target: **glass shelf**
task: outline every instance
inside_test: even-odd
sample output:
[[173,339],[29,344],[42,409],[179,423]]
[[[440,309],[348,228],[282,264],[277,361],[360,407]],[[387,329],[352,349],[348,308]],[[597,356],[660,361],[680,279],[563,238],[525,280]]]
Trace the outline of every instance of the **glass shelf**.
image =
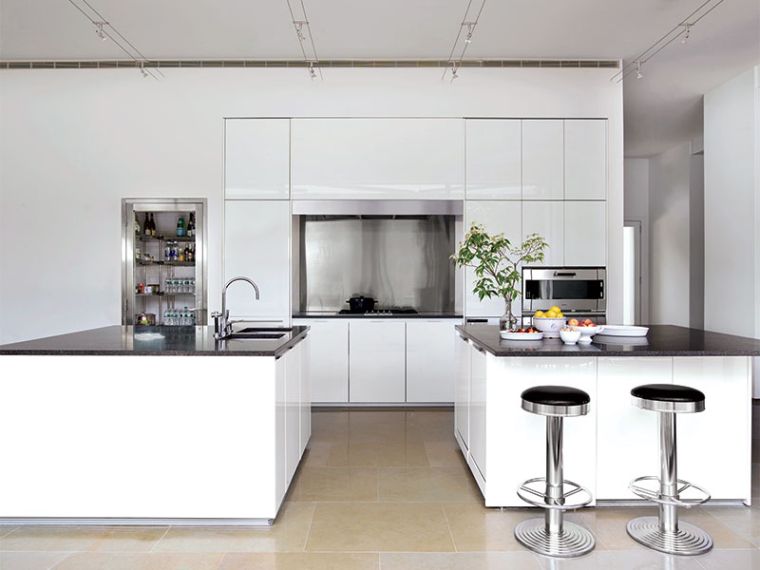
[[195,236],[147,236],[143,234],[136,234],[137,239],[142,242],[163,242],[167,241],[188,242],[195,242]]
[[191,267],[195,266],[195,262],[165,261],[156,260],[158,261],[145,262],[141,261],[136,261],[136,265],[141,266],[172,266],[187,267]]

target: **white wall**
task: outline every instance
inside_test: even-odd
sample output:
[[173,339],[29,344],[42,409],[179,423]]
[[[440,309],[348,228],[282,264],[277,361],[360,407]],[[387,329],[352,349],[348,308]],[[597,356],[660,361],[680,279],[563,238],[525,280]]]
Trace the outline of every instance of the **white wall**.
[[649,193],[650,171],[649,158],[632,158],[624,160],[624,217],[626,221],[637,221],[641,223],[641,241],[640,245],[641,267],[641,294],[640,323],[650,323],[649,298],[649,251],[650,247],[649,208]]
[[440,81],[440,69],[326,69],[324,81],[310,81],[304,69],[167,69],[164,81],[143,80],[135,70],[18,70],[0,71],[0,343],[120,323],[120,200],[124,197],[207,197],[209,210],[209,310],[217,310],[220,305],[222,221],[223,117],[264,116],[600,117],[609,119],[609,193],[608,198],[609,320],[620,319],[622,291],[623,159],[622,86],[609,81],[610,69],[467,69],[456,82]]

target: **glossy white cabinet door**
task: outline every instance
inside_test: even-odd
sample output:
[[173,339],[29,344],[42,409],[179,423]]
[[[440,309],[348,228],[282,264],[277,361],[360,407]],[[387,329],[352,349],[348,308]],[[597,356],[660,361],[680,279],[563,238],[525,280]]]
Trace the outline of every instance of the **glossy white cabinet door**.
[[537,265],[564,265],[564,205],[562,201],[523,201],[522,206],[522,221],[524,238],[533,233],[541,235],[547,242],[549,246],[546,250],[543,264],[533,264]]
[[305,359],[310,385],[311,401],[317,404],[324,403],[348,403],[348,370],[349,340],[348,336],[349,324],[347,320],[339,319],[326,319],[322,320],[304,319],[293,320],[293,325],[310,326],[308,355]]
[[406,325],[406,360],[407,390],[406,401],[412,403],[454,403],[456,369],[455,348],[455,325],[461,324],[461,320],[421,320],[409,320]]
[[562,120],[522,120],[522,182],[523,188],[522,197],[526,200],[560,200],[564,198],[564,169],[563,162],[564,148],[563,135],[564,129]]
[[288,323],[290,316],[290,229],[291,225],[290,206],[288,201],[236,201],[225,201],[224,246],[224,281],[237,276],[250,277],[260,287],[260,299],[256,301],[253,289],[246,283],[239,282],[231,285],[227,293],[227,307],[234,318],[242,317],[279,320]]
[[275,360],[275,423],[274,427],[275,437],[275,487],[276,505],[280,505],[287,491],[290,479],[288,475],[286,420],[287,410],[287,380],[286,361],[282,358]]
[[600,201],[566,201],[564,205],[565,209],[564,224],[565,266],[606,266],[606,234],[607,230],[606,215],[606,202]]
[[394,320],[375,320],[367,321],[355,319],[349,323],[350,339],[349,375],[350,379],[349,400],[355,403],[393,403],[405,401],[405,323]]
[[483,478],[488,482],[486,449],[487,443],[487,419],[486,415],[487,393],[487,357],[485,352],[471,344],[471,365],[469,418],[470,422],[469,431],[470,454]]
[[466,121],[466,199],[521,199],[522,189],[521,168],[521,121],[509,119],[471,119]]
[[301,349],[300,344],[287,352],[279,360],[285,360],[286,378],[286,408],[285,412],[286,420],[285,432],[286,436],[286,450],[287,480],[290,485],[300,459],[300,443],[301,433],[300,428],[301,376],[302,370],[300,359]]
[[607,163],[606,141],[607,137],[606,128],[607,124],[606,120],[565,120],[565,199],[570,200],[606,200]]
[[311,348],[311,340],[310,335],[296,346],[299,350],[298,358],[301,369],[300,378],[299,410],[300,414],[299,422],[300,432],[298,457],[301,458],[307,446],[311,436],[311,419],[310,372],[308,367]]
[[225,199],[289,199],[290,193],[290,119],[226,119],[225,124]]
[[[467,201],[465,208],[465,215],[466,229],[473,223],[483,224],[489,233],[504,233],[507,238],[515,244],[520,244],[523,235],[521,219],[522,215],[520,201]],[[499,317],[504,314],[504,301],[500,299],[485,299],[481,302],[472,290],[475,279],[474,270],[467,268],[465,272],[465,311],[467,316],[488,316]],[[519,300],[513,306],[513,313],[519,316],[520,312]]]
[[392,118],[348,119],[292,119],[292,195],[294,199],[462,199],[464,195],[464,119],[406,119]]
[[471,348],[469,342],[457,333],[455,333],[455,351],[457,362],[457,371],[455,401],[455,429],[465,449],[469,449],[469,417],[470,395],[470,384]]

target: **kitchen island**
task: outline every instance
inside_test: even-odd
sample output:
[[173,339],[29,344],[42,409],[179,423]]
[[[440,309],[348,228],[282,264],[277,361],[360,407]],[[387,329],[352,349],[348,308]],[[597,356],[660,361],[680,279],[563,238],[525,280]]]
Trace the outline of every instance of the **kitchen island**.
[[3,442],[0,475],[0,520],[75,519],[79,522],[140,523],[166,519],[180,523],[269,524],[276,516],[311,435],[311,408],[307,372],[302,364],[308,353],[307,326],[259,334],[252,338],[216,341],[210,327],[145,327],[114,326],[0,346],[0,432]]
[[565,423],[565,477],[589,488],[597,502],[638,500],[628,489],[629,482],[638,476],[659,474],[657,415],[631,406],[630,389],[648,383],[676,383],[700,389],[706,395],[706,409],[703,413],[678,415],[679,476],[706,488],[715,500],[751,502],[751,410],[752,376],[751,357],[760,356],[760,341],[674,326],[651,326],[647,338],[595,338],[591,345],[566,346],[559,340],[527,341],[501,341],[497,326],[475,324],[456,327],[458,370],[455,409],[455,436],[488,507],[525,507],[515,491],[524,480],[543,475],[545,464],[545,418],[522,411],[520,395],[524,389],[539,385],[561,385],[582,389],[591,396],[590,412],[587,416],[570,418]]

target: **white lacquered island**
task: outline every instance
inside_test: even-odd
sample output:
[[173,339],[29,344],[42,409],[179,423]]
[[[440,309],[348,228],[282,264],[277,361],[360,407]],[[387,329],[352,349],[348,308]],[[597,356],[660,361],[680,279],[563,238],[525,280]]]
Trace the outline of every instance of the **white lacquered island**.
[[141,327],[113,326],[0,347],[0,427],[2,466],[0,470],[0,519],[32,522],[40,520],[140,524],[154,520],[210,524],[268,524],[275,518],[311,435],[311,406],[306,371],[302,365],[308,350],[307,327],[292,327],[278,338],[215,341],[209,327]]
[[674,326],[652,326],[645,342],[641,340],[584,346],[565,346],[559,340],[529,341],[501,341],[497,326],[475,324],[456,327],[458,371],[455,410],[455,436],[488,507],[525,507],[515,492],[526,479],[542,476],[545,469],[545,418],[522,411],[520,393],[535,385],[557,385],[578,388],[591,395],[590,414],[564,421],[564,462],[566,478],[589,488],[596,502],[639,500],[627,487],[635,477],[659,474],[657,415],[631,406],[630,389],[643,384],[672,383],[693,387],[705,393],[706,411],[695,414],[678,414],[678,450],[679,476],[706,488],[714,500],[751,502],[751,402],[752,386],[751,357],[760,355],[760,341]]

